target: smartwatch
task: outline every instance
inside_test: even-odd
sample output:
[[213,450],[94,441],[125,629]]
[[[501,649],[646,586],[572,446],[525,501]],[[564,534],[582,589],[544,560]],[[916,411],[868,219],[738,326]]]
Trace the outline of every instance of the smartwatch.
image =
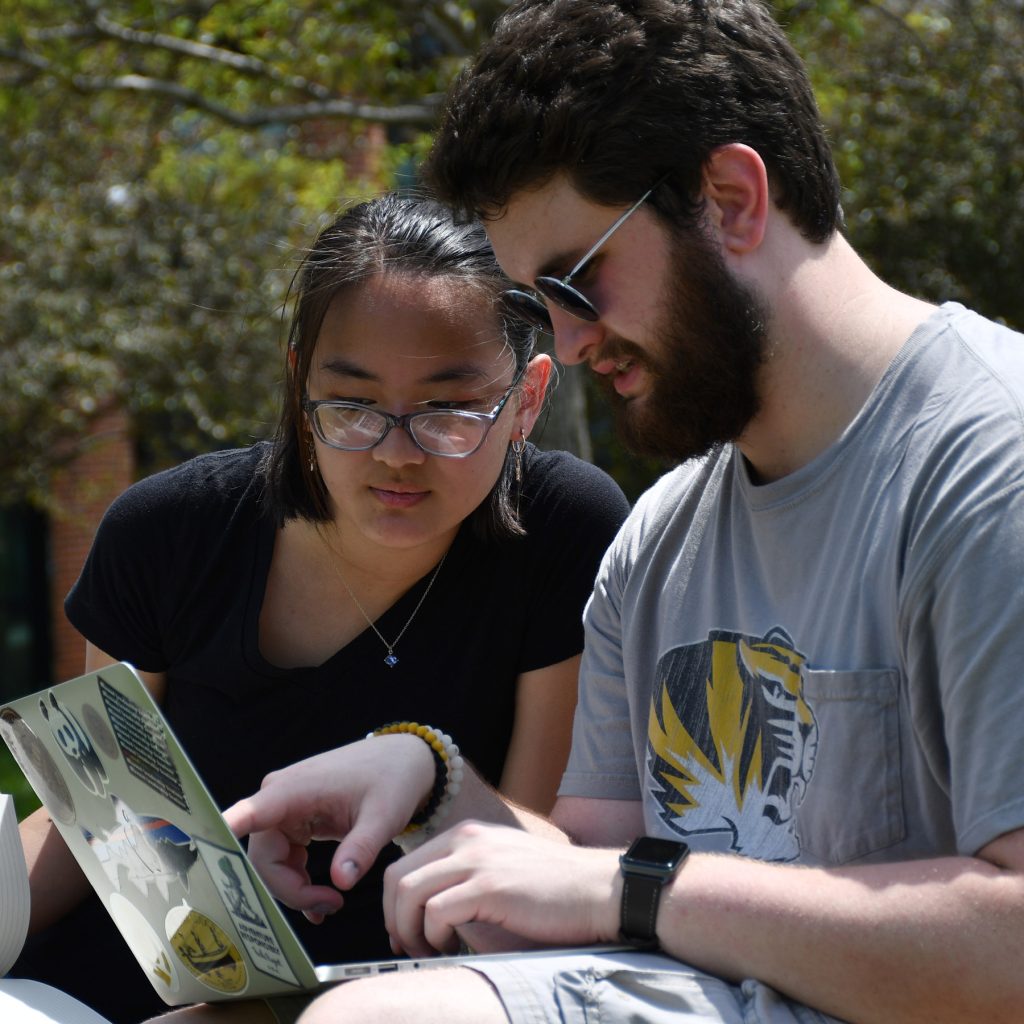
[[620,869],[623,879],[620,930],[622,937],[628,942],[639,945],[656,945],[656,919],[662,890],[665,884],[674,877],[690,852],[689,846],[683,842],[646,836],[635,839],[627,851],[620,856]]

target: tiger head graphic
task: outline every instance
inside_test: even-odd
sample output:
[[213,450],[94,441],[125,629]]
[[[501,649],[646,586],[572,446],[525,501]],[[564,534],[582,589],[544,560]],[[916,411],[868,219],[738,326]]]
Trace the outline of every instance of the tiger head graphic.
[[813,772],[817,743],[817,725],[812,709],[804,698],[801,671],[805,660],[782,630],[774,629],[761,639],[724,631],[712,631],[705,642],[674,649],[662,657],[648,724],[647,787],[668,827],[687,837],[708,836],[707,848],[725,849],[766,860],[795,860],[800,852],[794,817]]

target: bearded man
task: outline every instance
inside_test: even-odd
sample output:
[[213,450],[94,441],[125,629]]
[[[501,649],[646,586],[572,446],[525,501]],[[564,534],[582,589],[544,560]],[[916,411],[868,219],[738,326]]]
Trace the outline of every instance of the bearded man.
[[[551,331],[563,363],[583,363],[605,380],[624,433],[634,445],[681,461],[642,498],[603,562],[590,605],[572,752],[550,824],[502,806],[471,775],[452,804],[451,826],[388,870],[385,912],[396,948],[415,954],[493,942],[483,924],[519,935],[518,945],[635,942],[636,952],[564,953],[341,986],[316,1001],[302,1021],[610,1022],[1019,1022],[1024,1004],[1024,689],[1016,677],[1024,658],[1020,587],[1024,565],[1024,338],[951,302],[938,307],[892,289],[867,267],[842,234],[839,182],[803,65],[757,0],[520,0],[453,89],[427,170],[436,191],[465,214],[481,217],[513,286],[505,297],[512,311]],[[337,909],[341,896],[310,884],[295,867],[313,827],[341,839],[334,881],[342,890],[431,793],[430,749],[414,737],[385,751],[378,739],[288,771],[231,814],[239,830],[261,829],[255,853],[292,905]],[[341,781],[376,763],[406,781],[402,794],[363,810],[373,785]]]

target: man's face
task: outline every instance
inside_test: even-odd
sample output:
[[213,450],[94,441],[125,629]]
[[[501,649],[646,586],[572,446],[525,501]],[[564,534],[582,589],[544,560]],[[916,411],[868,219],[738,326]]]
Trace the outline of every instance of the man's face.
[[[716,444],[737,439],[758,409],[758,370],[765,358],[767,318],[761,301],[727,269],[715,244],[696,228],[674,238],[645,204],[612,236],[573,283],[601,312],[597,323],[582,321],[549,302],[557,355],[566,364],[587,362],[605,385],[621,435],[633,450],[682,460],[705,452]],[[486,225],[500,263],[512,279],[526,287],[540,274],[564,276],[621,212],[588,201],[566,179],[558,177],[537,190],[516,194],[502,217]]]
[[622,339],[616,343],[616,360],[645,364],[649,386],[644,394],[623,399],[614,390],[614,378],[600,378],[611,403],[616,424],[625,445],[637,452],[681,461],[707,453],[714,446],[739,439],[760,408],[759,370],[766,357],[766,312],[759,298],[727,269],[718,250],[698,228],[672,240],[672,256],[660,298],[660,322],[650,344],[644,347]]

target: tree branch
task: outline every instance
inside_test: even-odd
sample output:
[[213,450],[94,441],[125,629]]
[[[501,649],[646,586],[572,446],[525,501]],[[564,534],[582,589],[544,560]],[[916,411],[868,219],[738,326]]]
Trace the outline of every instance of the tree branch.
[[266,78],[323,100],[330,99],[330,90],[324,86],[299,75],[286,74],[261,59],[210,45],[164,34],[133,29],[114,22],[101,12],[97,12],[94,21],[95,27],[101,35],[138,46],[165,50],[196,59],[224,65],[240,72]]
[[201,110],[229,124],[244,128],[321,119],[356,119],[387,124],[415,125],[429,127],[434,124],[442,99],[439,95],[425,97],[422,102],[389,106],[336,97],[304,103],[237,110],[211,99],[200,92],[171,81],[135,74],[110,77],[79,75],[68,75],[44,57],[27,51],[0,46],[0,58],[15,62],[32,69],[36,74],[47,73],[60,77],[80,92],[120,91],[163,96],[193,109]]
[[434,122],[441,97],[429,97],[424,103],[386,106],[338,98],[299,104],[252,108],[240,111],[216,102],[199,92],[170,81],[134,74],[109,78],[79,75],[71,76],[71,84],[82,92],[121,91],[161,95],[175,100],[191,108],[201,110],[229,124],[249,128],[278,123],[292,123],[314,119],[350,118],[384,123],[429,125]]
[[14,49],[0,44],[0,59],[8,60],[39,72],[47,72],[52,71],[51,62],[40,56],[21,49]]

